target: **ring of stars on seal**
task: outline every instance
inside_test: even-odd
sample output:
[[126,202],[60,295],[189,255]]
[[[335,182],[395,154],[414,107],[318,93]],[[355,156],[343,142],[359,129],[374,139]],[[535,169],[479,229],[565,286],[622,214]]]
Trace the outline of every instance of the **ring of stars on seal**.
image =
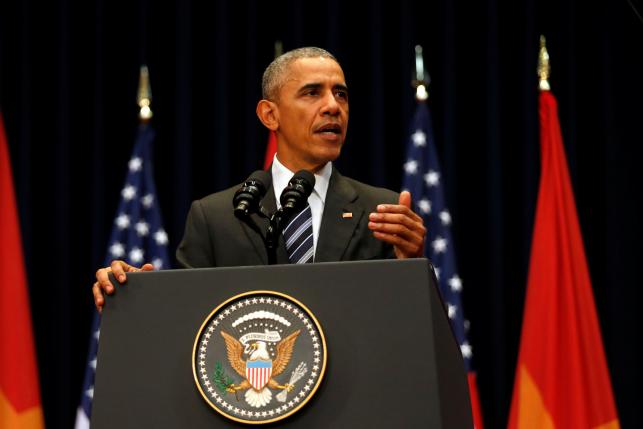
[[204,321],[197,334],[194,345],[192,362],[194,379],[201,395],[212,408],[227,418],[238,422],[256,424],[275,422],[291,415],[301,409],[313,396],[321,383],[326,367],[327,355],[326,344],[322,329],[317,320],[307,307],[290,296],[275,291],[251,291],[232,297],[215,308]]

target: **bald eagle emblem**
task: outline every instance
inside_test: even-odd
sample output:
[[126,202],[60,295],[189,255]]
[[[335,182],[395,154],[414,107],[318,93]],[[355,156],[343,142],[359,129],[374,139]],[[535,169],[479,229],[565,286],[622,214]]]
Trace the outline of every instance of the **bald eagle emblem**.
[[301,409],[317,391],[326,369],[326,341],[320,325],[310,310],[294,298],[278,292],[266,291],[253,291],[232,297],[221,304],[210,313],[197,333],[192,354],[192,370],[197,387],[203,398],[215,411],[232,420],[244,423],[269,423],[283,419]]
[[231,385],[226,388],[231,393],[246,390],[245,399],[252,407],[261,407],[267,405],[272,399],[271,389],[279,389],[291,391],[293,386],[287,383],[283,385],[279,384],[272,376],[279,376],[287,366],[291,358],[294,345],[301,330],[297,330],[278,343],[276,347],[276,358],[272,361],[266,347],[266,342],[262,341],[253,342],[250,346],[250,354],[247,360],[243,360],[244,350],[242,343],[224,331],[220,332],[225,341],[228,359],[231,366],[238,374],[246,378],[238,385]]
[[234,296],[214,309],[201,326],[196,338],[193,351],[193,375],[200,393],[209,405],[227,418],[243,423],[267,423],[280,420],[296,412],[308,402],[320,385],[326,366],[326,345],[321,327],[308,308],[293,298],[277,292],[265,291],[255,291]]

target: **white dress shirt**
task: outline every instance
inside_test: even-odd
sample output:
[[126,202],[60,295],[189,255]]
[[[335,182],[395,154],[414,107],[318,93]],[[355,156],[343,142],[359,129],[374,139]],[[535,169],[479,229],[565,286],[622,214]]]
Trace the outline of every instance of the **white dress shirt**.
[[[332,163],[329,162],[315,174],[315,184],[314,189],[308,199],[311,210],[313,233],[313,250],[316,249],[326,196],[332,171]],[[281,208],[280,199],[281,194],[294,174],[280,162],[275,154],[273,161],[271,170],[273,187],[275,194],[277,208]]]

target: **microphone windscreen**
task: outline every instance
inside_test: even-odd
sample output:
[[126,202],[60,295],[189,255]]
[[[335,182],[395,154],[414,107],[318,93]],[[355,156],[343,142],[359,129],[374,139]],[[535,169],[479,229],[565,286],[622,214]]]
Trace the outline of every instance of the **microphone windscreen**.
[[305,182],[306,193],[306,197],[309,196],[313,189],[316,181],[314,174],[307,170],[302,169],[295,173],[290,182],[295,182],[299,179]]
[[251,181],[256,181],[262,184],[266,189],[270,186],[272,179],[272,177],[270,173],[266,171],[262,170],[257,170],[250,175],[246,181],[246,182]]
[[280,196],[280,200],[283,210],[289,213],[299,208],[305,206],[306,201],[313,191],[315,182],[315,178],[313,174],[306,170],[301,170],[294,174]]
[[260,202],[264,197],[271,182],[271,175],[265,171],[261,170],[257,170],[251,174],[248,178],[235,193],[232,200],[235,216],[241,219],[244,219],[251,214],[256,213],[260,208]]

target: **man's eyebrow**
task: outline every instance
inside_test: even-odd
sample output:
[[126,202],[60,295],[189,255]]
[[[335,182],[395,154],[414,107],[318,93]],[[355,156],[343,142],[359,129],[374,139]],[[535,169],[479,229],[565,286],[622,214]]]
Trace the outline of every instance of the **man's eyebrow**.
[[[303,93],[310,90],[318,90],[323,87],[323,83],[311,82],[313,83],[308,83],[299,88],[298,93]],[[336,84],[334,85],[333,86],[333,90],[341,90],[347,92],[348,92],[348,88],[346,85],[342,84]]]
[[337,90],[341,90],[345,92],[348,92],[348,87],[346,85],[342,84],[335,84],[333,87],[333,89]]
[[301,93],[305,92],[309,90],[317,90],[321,88],[323,84],[319,83],[308,83],[299,88],[298,92]]

